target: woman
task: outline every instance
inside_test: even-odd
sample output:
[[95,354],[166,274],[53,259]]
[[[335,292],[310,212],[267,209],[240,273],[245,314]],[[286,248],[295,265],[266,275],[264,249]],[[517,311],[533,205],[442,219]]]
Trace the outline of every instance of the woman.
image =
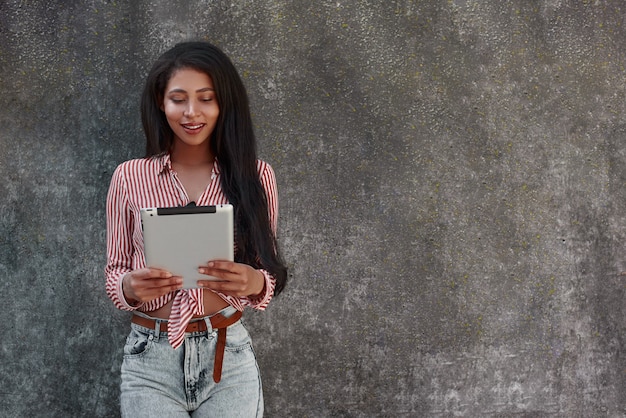
[[[263,416],[263,399],[260,377],[249,335],[239,319],[245,306],[262,310],[285,286],[287,273],[275,240],[278,207],[276,181],[272,167],[256,158],[256,144],[245,88],[233,64],[221,50],[206,42],[186,42],[177,45],[159,58],[148,75],[141,102],[142,123],[146,136],[146,158],[124,162],[114,171],[107,199],[107,264],[105,269],[107,294],[119,309],[133,311],[130,334],[125,345],[121,376],[121,409],[123,417],[190,416],[196,417]],[[168,272],[146,266],[139,212],[141,208],[186,206],[192,202],[199,206],[231,203],[235,209],[235,262],[209,260],[197,269],[202,274],[218,277],[219,281],[199,280],[199,289],[182,289],[182,279]]]

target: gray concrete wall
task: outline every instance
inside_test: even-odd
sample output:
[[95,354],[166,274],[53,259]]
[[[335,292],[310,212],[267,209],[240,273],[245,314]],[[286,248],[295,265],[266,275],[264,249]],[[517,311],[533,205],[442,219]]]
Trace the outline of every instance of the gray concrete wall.
[[6,0],[0,1],[0,332],[0,415],[14,417],[117,416],[121,347],[128,329],[129,315],[116,310],[104,294],[105,196],[112,170],[121,161],[143,154],[137,97],[153,58],[177,41],[198,36],[219,44],[233,58],[249,89],[262,157],[275,166],[280,188],[280,241],[291,269],[291,284],[265,313],[246,312],[264,380],[268,417],[423,417],[622,417],[626,415],[625,309],[626,265],[626,7],[621,0],[363,1],[50,1]]

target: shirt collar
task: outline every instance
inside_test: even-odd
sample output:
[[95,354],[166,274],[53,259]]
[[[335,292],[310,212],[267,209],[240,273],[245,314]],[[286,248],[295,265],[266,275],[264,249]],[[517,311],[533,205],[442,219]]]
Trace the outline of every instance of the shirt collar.
[[171,168],[171,163],[170,154],[168,153],[164,153],[155,157],[154,157],[156,161],[155,170],[156,168],[156,174],[158,175],[162,174],[167,171],[171,171],[172,167]]
[[[155,157],[156,161],[156,165],[155,167],[157,176],[164,173],[164,172],[172,170],[171,161],[171,157],[169,153],[164,153],[160,155]],[[213,167],[213,172],[217,177],[220,173],[219,164],[217,159],[215,157]]]

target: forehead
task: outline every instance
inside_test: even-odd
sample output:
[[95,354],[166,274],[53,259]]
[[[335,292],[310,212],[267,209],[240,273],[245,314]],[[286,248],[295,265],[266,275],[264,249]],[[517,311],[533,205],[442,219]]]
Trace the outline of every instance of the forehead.
[[208,88],[213,89],[213,83],[211,78],[207,73],[191,68],[182,68],[174,71],[171,75],[166,86],[166,92],[172,90],[194,91]]

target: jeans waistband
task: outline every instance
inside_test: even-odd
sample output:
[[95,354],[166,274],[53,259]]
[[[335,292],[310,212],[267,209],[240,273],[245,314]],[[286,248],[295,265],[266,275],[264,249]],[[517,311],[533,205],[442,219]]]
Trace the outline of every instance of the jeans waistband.
[[[213,314],[204,317],[192,318],[189,322],[204,321],[208,321],[212,317],[219,314],[227,318],[231,316],[237,312],[237,309],[230,305]],[[166,319],[153,317],[143,312],[139,311],[134,311],[133,314],[141,317],[162,323],[166,323],[169,321]]]

